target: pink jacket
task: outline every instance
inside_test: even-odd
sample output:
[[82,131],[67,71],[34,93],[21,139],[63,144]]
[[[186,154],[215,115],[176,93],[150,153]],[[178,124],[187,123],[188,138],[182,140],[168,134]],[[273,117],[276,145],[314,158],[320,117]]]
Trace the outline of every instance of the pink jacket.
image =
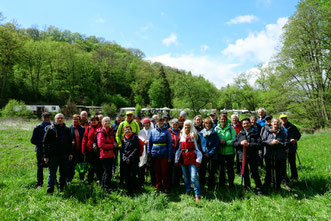
[[100,159],[114,157],[114,152],[113,147],[114,149],[114,144],[116,143],[113,131],[110,127],[110,131],[108,133],[105,127],[103,127],[99,129],[98,128],[97,143],[100,150]]

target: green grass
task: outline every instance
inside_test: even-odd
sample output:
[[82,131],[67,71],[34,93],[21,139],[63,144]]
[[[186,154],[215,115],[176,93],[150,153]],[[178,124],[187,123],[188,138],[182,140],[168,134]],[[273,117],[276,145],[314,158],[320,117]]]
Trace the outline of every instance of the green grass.
[[[52,196],[46,194],[46,185],[38,190],[33,187],[36,181],[36,161],[34,148],[30,141],[33,127],[38,121],[15,121],[1,120],[0,125],[0,220],[63,220],[172,220],[291,220],[331,220],[331,187],[330,172],[331,130],[312,135],[304,135],[299,143],[299,152],[309,188],[306,189],[302,174],[299,169],[299,181],[291,184],[293,192],[267,190],[264,196],[257,196],[251,191],[243,191],[240,186],[240,178],[236,177],[236,189],[232,190],[225,188],[203,193],[201,203],[195,203],[194,196],[184,194],[184,186],[174,190],[169,195],[161,194],[154,194],[152,186],[146,185],[143,193],[130,197],[126,196],[125,189],[118,187],[109,195],[105,195],[97,184],[89,186],[79,181],[76,175],[71,185],[61,194],[56,190]],[[44,170],[44,183],[47,182],[47,170]],[[114,186],[118,186],[118,179],[113,179]]]

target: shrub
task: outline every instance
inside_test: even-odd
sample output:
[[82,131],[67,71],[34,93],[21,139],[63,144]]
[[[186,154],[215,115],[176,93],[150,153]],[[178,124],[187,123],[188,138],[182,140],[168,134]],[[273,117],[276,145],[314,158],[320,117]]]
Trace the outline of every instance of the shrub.
[[8,118],[16,117],[31,118],[35,118],[35,116],[31,110],[27,109],[27,108],[24,102],[15,100],[16,99],[11,99],[7,104],[1,111],[1,117]]
[[111,104],[111,105],[104,103],[102,106],[102,112],[104,116],[107,116],[111,118],[115,118],[117,114],[117,108],[115,104]]

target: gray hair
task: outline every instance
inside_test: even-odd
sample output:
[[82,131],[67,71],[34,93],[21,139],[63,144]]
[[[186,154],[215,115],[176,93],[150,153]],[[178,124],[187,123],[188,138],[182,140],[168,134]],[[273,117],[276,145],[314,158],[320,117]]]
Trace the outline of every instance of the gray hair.
[[80,114],[81,117],[83,114],[87,114],[85,115],[88,116],[87,111],[82,111]]
[[55,119],[59,116],[62,116],[64,119],[64,115],[61,113],[59,113],[55,115],[54,119]]
[[109,120],[110,122],[110,118],[107,116],[103,118],[102,121],[102,126],[106,120]]
[[264,111],[262,112],[266,113],[266,110],[263,108],[259,108],[258,111],[259,112],[260,111]]
[[239,116],[236,114],[232,114],[231,116],[231,120],[233,118],[237,118],[239,121]]
[[170,123],[172,124],[170,125],[179,124],[178,120],[179,119],[175,118],[173,119],[172,119]]

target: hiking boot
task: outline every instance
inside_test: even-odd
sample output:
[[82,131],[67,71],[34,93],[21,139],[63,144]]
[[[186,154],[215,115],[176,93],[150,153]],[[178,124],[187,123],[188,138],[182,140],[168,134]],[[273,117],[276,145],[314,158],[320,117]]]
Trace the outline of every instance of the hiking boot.
[[261,188],[256,188],[257,195],[263,195],[263,192]]

